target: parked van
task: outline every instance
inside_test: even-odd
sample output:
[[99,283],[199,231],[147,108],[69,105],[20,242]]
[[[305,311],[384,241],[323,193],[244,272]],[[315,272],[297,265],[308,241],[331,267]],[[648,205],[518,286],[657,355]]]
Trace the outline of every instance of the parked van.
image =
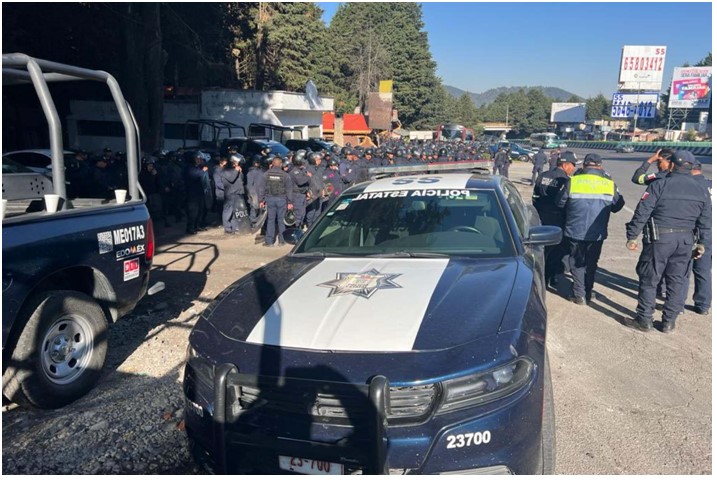
[[553,133],[535,133],[530,136],[530,145],[535,147],[544,148],[555,148],[559,146],[559,140],[557,135]]

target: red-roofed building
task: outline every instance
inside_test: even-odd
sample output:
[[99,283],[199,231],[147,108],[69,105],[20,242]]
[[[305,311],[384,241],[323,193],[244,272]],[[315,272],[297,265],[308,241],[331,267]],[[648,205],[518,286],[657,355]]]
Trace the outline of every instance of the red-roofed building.
[[[349,143],[354,146],[370,141],[369,137],[371,130],[368,126],[366,119],[363,114],[347,114],[342,115],[343,121],[343,140],[344,144]],[[322,116],[322,125],[325,140],[334,140],[335,126],[335,114],[332,112],[324,112]]]

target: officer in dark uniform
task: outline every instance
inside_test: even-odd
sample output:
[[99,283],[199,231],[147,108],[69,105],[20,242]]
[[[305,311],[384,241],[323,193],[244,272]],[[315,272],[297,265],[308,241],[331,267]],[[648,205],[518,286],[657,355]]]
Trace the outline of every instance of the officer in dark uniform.
[[569,261],[571,274],[573,278],[573,294],[570,300],[579,305],[584,305],[591,300],[595,275],[604,240],[607,238],[610,213],[615,213],[621,210],[625,202],[614,181],[602,170],[602,158],[596,154],[587,154],[584,160],[583,168],[579,174],[574,174],[561,190],[557,198],[557,207],[565,208],[566,220],[564,234],[568,239],[570,255]]
[[293,183],[290,176],[282,168],[282,159],[276,156],[272,161],[271,168],[264,173],[264,181],[261,186],[260,197],[260,206],[267,209],[267,219],[265,241],[264,246],[271,247],[275,243],[278,224],[278,237],[280,246],[285,243],[283,235],[285,228],[284,219],[287,209],[293,209],[292,201],[291,197],[293,188]]
[[[711,203],[709,191],[703,182],[696,181],[690,171],[696,159],[689,151],[677,150],[672,155],[672,170],[662,181],[651,182],[638,204],[632,219],[627,225],[627,248],[635,252],[638,247],[637,238],[647,224],[650,232],[650,239],[643,238],[643,249],[636,268],[640,280],[636,321],[639,330],[648,331],[652,329],[652,318],[656,301],[656,286],[664,273],[666,279],[667,295],[662,314],[662,331],[668,333],[674,330],[677,316],[683,308],[687,290],[684,285],[689,279],[689,262],[692,257],[699,258],[706,252],[705,245],[711,241]],[[696,247],[694,236],[695,230],[699,234]]]
[[293,182],[292,197],[292,203],[294,207],[295,226],[301,230],[306,214],[307,208],[307,195],[311,179],[311,174],[307,172],[306,168],[307,164],[306,154],[306,150],[298,150],[294,156],[292,161],[293,165],[290,175]]
[[504,148],[500,147],[495,155],[493,173],[495,175],[496,168],[499,174],[507,178],[508,176],[509,159],[508,154]]
[[307,175],[310,175],[309,191],[308,195],[306,219],[307,227],[311,228],[321,214],[323,205],[327,200],[323,180],[323,176],[325,169],[323,162],[323,156],[319,153],[313,152],[308,155]]
[[548,161],[548,157],[547,156],[542,149],[534,156],[533,161],[534,165],[532,171],[532,176],[530,185],[535,185],[536,177],[542,173],[545,165]]
[[[557,206],[557,197],[576,169],[576,159],[574,158],[559,159],[557,166],[553,169],[539,174],[532,196],[533,205],[536,209],[543,225],[552,225],[565,229],[565,210]],[[544,251],[545,261],[545,273],[546,283],[555,286],[556,282],[556,276],[564,271],[562,260],[568,253],[568,241],[564,238],[560,245],[546,246]]]
[[327,197],[327,201],[324,205],[324,209],[328,209],[331,205],[338,197],[343,190],[343,182],[340,175],[339,168],[339,164],[336,159],[332,158],[329,162],[327,169],[325,170],[322,178],[324,183]]
[[[704,244],[705,248],[705,253],[699,258],[693,261],[692,269],[694,276],[694,287],[693,300],[695,312],[701,315],[709,315],[711,304],[711,281],[712,243],[711,241]],[[694,178],[707,187],[710,197],[710,206],[711,204],[711,189],[712,185],[711,180],[707,179],[702,173],[702,165],[696,158],[691,171]],[[699,231],[696,236],[699,238]]]
[[239,230],[239,220],[237,216],[237,212],[246,212],[243,196],[245,192],[242,169],[241,165],[243,158],[240,154],[234,154],[230,158],[224,169],[221,171],[220,178],[224,195],[223,198],[222,223],[226,234],[236,234]]
[[253,161],[252,165],[246,175],[246,186],[248,201],[250,209],[249,218],[253,228],[259,217],[259,195],[260,187],[263,182],[264,174],[261,157],[256,156]]
[[[672,154],[672,150],[668,149],[659,150],[649,158],[643,162],[643,164],[635,171],[631,180],[634,183],[640,185],[648,185],[653,181],[664,177],[669,173],[670,165],[670,158]],[[647,173],[651,165],[657,161],[658,172],[649,174]]]
[[559,148],[558,148],[551,151],[549,161],[549,169],[553,169],[557,164],[558,159],[561,157],[561,152]]
[[344,157],[339,164],[339,170],[341,178],[344,184],[342,190],[346,189],[355,184],[358,177],[358,171],[356,163],[357,157],[358,159],[356,152],[351,147],[344,147]]
[[444,163],[448,161],[448,152],[446,148],[440,148],[437,152],[438,156],[436,159],[437,162]]

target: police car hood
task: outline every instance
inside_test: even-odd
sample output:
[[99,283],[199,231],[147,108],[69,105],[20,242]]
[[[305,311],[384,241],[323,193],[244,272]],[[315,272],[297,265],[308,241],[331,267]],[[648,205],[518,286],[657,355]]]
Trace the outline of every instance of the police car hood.
[[452,348],[498,332],[515,287],[518,263],[515,259],[461,259],[327,258],[319,260],[293,257],[284,257],[248,275],[227,289],[208,308],[194,330],[202,330],[206,321],[226,339],[253,344],[278,346],[289,349],[297,349],[363,352],[404,352]]

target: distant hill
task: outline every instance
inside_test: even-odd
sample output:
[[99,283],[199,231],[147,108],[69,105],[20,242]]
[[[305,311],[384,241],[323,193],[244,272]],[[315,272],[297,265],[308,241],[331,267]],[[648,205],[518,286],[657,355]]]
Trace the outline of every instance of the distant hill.
[[[544,86],[530,87],[504,87],[494,88],[478,94],[470,92],[468,93],[472,98],[474,103],[479,107],[483,105],[492,103],[501,93],[512,93],[522,89],[526,91],[536,88],[542,91],[545,96],[556,99],[558,101],[567,101],[573,94],[565,90],[555,87],[542,87]],[[446,85],[445,88],[450,94],[457,98],[463,94],[464,90],[454,87]]]

